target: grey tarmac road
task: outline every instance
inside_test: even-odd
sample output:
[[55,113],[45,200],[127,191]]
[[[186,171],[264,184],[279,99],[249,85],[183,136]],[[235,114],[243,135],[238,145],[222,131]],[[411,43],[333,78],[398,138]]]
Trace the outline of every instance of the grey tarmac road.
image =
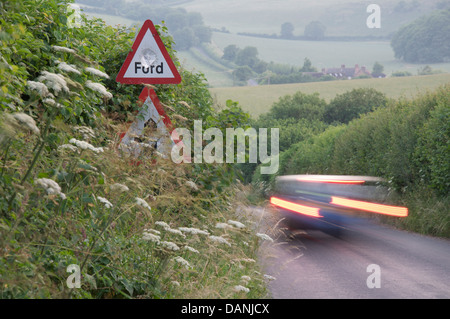
[[[369,221],[362,221],[345,232],[342,238],[337,238],[318,231],[304,231],[294,236],[281,236],[273,243],[266,242],[261,249],[261,263],[266,273],[276,278],[268,285],[274,299],[397,299],[450,299],[450,240],[429,237],[381,226]],[[260,212],[262,221],[267,211]],[[379,269],[374,269],[372,265],[378,265]],[[272,227],[272,236],[276,231]]]

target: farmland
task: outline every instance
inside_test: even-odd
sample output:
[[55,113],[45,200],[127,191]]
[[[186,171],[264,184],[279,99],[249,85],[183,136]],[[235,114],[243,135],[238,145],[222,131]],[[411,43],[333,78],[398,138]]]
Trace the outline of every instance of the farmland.
[[238,87],[209,88],[219,107],[225,105],[225,101],[229,99],[239,102],[243,109],[248,112],[255,118],[268,111],[273,103],[277,101],[281,97],[287,95],[291,95],[299,91],[309,94],[318,92],[321,98],[329,101],[337,95],[356,88],[373,88],[382,92],[391,98],[398,98],[402,97],[409,98],[415,97],[420,92],[425,92],[428,90],[432,90],[446,83],[450,83],[450,73],[424,76],[416,76],[396,78],[395,77],[382,79],[362,79],[322,82],[292,84]]

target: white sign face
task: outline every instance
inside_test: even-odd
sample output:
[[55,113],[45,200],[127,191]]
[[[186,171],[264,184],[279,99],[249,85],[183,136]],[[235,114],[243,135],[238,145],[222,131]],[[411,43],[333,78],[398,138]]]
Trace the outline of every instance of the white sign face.
[[144,78],[150,76],[154,78],[173,78],[174,76],[165,58],[158,48],[158,46],[149,29],[147,30],[129,66],[124,75],[125,78]]
[[158,33],[153,24],[150,20],[146,20],[143,25],[136,38],[128,55],[117,76],[116,81],[120,83],[131,84],[176,84],[181,82],[181,77],[177,70]]

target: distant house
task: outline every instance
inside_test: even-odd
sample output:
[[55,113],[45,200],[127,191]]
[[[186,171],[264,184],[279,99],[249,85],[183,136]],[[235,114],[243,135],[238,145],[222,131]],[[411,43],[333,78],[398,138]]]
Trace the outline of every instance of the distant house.
[[360,68],[358,64],[357,64],[353,67],[347,67],[343,64],[340,68],[323,68],[322,70],[322,74],[327,75],[329,75],[339,79],[349,79],[356,78],[362,76],[367,76],[372,77],[371,73],[367,70],[365,66],[361,66]]

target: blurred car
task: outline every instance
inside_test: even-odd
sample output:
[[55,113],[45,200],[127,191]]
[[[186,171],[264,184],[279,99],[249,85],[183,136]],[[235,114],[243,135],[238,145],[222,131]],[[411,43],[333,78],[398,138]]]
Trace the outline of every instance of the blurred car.
[[389,205],[389,189],[382,178],[367,176],[325,175],[289,175],[276,177],[275,189],[270,199],[271,204],[279,211],[284,220],[284,224],[290,229],[313,229],[320,230],[338,237],[348,226],[356,224],[363,218],[371,214],[382,214],[401,218],[408,216],[408,209],[404,207]]

